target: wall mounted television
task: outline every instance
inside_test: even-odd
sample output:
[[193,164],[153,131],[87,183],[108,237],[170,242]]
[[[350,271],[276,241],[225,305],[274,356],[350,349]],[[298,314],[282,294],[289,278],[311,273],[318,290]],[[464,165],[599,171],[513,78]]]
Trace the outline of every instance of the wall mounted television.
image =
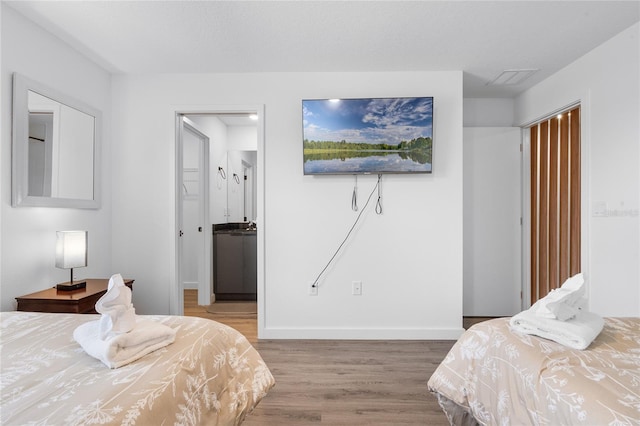
[[303,167],[305,175],[417,173],[432,173],[433,121],[433,97],[397,97],[393,98],[321,99],[302,100],[303,122]]

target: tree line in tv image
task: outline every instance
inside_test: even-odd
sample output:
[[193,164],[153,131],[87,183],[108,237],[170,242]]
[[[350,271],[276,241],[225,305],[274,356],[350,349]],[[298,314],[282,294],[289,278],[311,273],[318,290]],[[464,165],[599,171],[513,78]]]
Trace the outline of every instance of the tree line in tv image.
[[[337,141],[316,141],[305,139],[303,143],[303,152],[305,169],[312,172],[331,171],[341,172],[356,171],[367,171],[367,164],[371,167],[375,164],[385,164],[389,167],[389,171],[403,171],[393,169],[393,159],[384,157],[393,156],[402,160],[402,169],[407,169],[407,162],[416,164],[412,171],[430,171],[432,160],[432,139],[428,137],[420,137],[407,141],[403,141],[396,145],[381,143],[376,144],[368,143],[350,143],[345,140]],[[363,159],[368,158],[372,161],[358,161],[358,170],[350,170],[335,163],[336,161],[343,162],[350,160]],[[319,162],[315,167],[310,165],[314,162]],[[330,166],[325,162],[331,162]]]

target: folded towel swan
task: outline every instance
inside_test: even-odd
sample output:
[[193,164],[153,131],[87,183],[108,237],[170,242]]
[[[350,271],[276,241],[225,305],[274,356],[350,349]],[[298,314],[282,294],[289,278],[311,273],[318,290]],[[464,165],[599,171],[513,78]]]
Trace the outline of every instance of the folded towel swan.
[[95,307],[97,312],[103,314],[99,320],[87,322],[74,330],[73,337],[88,354],[98,359],[110,368],[118,368],[142,357],[175,341],[176,330],[151,320],[138,320],[131,302],[131,290],[126,286],[120,274],[115,274],[110,278],[107,292],[97,301]]
[[135,310],[131,302],[131,289],[124,284],[124,280],[120,274],[115,274],[110,278],[107,291],[95,304],[95,310],[102,315],[100,321],[100,338],[103,339],[131,331],[135,326],[136,321]]

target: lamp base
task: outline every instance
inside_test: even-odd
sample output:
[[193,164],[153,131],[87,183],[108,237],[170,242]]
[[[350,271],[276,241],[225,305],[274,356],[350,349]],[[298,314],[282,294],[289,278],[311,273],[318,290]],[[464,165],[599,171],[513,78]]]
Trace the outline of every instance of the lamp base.
[[81,289],[86,288],[86,281],[76,281],[72,282],[69,282],[57,284],[56,287],[57,290],[65,291],[69,291]]

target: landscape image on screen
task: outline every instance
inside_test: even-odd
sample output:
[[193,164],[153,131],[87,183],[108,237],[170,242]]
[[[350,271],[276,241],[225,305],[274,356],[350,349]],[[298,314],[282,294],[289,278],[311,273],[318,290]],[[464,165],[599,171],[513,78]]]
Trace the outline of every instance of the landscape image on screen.
[[415,97],[413,98],[381,98],[314,100],[303,100],[303,141],[304,175],[321,174],[432,173],[433,117],[433,97]]

